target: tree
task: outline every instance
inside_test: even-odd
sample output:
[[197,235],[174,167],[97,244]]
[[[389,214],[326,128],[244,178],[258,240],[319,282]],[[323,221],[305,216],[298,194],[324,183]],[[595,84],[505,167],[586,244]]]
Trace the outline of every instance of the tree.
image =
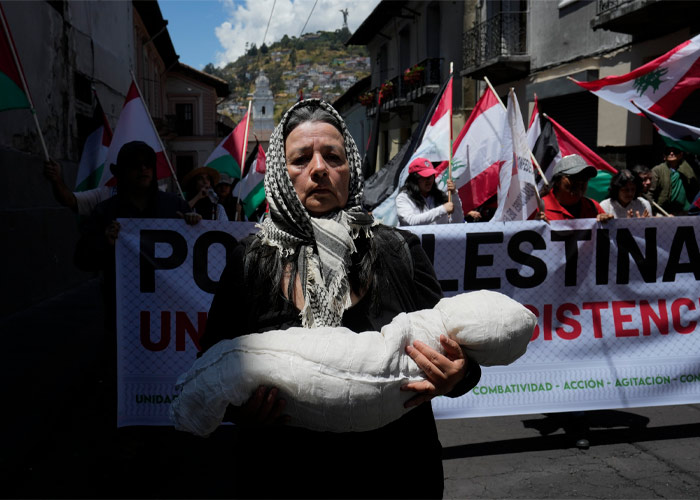
[[289,57],[289,61],[292,68],[293,70],[296,66],[296,62],[297,64],[296,57],[296,50],[293,48],[292,47]]
[[250,48],[247,53],[248,56],[256,56],[258,51],[257,47],[255,43],[250,44]]
[[282,47],[284,48],[288,48],[290,44],[290,39],[287,34],[285,34],[280,41]]
[[268,53],[268,46],[264,43],[263,43],[260,49],[260,52],[264,55]]

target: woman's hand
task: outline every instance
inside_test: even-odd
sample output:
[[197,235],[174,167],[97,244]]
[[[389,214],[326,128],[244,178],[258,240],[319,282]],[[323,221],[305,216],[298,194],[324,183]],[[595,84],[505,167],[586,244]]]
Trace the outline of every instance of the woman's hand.
[[444,355],[438,352],[422,342],[416,340],[413,344],[406,347],[406,352],[416,363],[426,375],[427,380],[409,383],[401,387],[401,391],[412,391],[418,394],[404,403],[405,408],[414,407],[432,399],[436,396],[447,394],[454,388],[456,384],[464,378],[467,368],[467,361],[461,348],[458,343],[444,335],[440,335],[440,343],[445,351]]
[[453,202],[449,201],[445,203],[444,202],[443,206],[448,214],[452,214],[454,211],[454,206]]
[[286,401],[278,397],[278,389],[273,387],[269,389],[264,386],[260,386],[253,394],[249,400],[239,407],[231,405],[228,408],[224,420],[233,422],[239,425],[257,425],[255,426],[282,424],[286,423],[290,417],[282,414],[286,406]]
[[188,225],[195,225],[201,221],[203,217],[199,213],[195,212],[191,212],[183,213],[178,211],[176,214],[178,217],[184,219]]
[[446,184],[447,190],[447,191],[452,193],[456,195],[457,191],[454,181],[450,179],[448,179]]
[[612,219],[614,219],[614,215],[606,213],[599,213],[596,218],[598,222],[605,223]]

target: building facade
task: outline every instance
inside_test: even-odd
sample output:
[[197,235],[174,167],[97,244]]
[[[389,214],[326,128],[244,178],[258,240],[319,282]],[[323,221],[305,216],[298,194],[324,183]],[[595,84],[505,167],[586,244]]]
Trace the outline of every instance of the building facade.
[[[180,64],[157,1],[89,2],[65,0],[57,1],[3,2],[3,7],[27,81],[49,156],[61,164],[64,181],[70,189],[74,186],[83,143],[89,134],[96,94],[113,129],[116,125],[133,75],[138,84],[157,130],[174,166],[183,150],[197,155],[193,166],[204,160],[227,131],[216,115],[217,99],[228,94],[227,83]],[[9,313],[50,297],[94,276],[76,270],[73,264],[73,253],[79,233],[75,214],[55,201],[49,181],[43,176],[44,153],[32,115],[28,109],[0,111],[0,234],[6,243],[0,251],[3,278],[0,290],[0,314]],[[182,129],[189,121],[192,130]]]
[[461,127],[465,120],[461,87],[462,51],[456,41],[463,31],[464,2],[418,1],[392,1],[382,0],[347,41],[348,45],[366,45],[370,54],[371,74],[369,96],[382,92],[382,103],[378,111],[370,98],[366,103],[368,122],[377,112],[381,113],[377,158],[378,169],[387,163],[410,137],[412,132],[426,113],[433,99],[450,74],[450,62],[453,66],[453,95],[454,127]]
[[[463,36],[463,66],[461,74],[473,87],[472,106],[485,87],[483,77],[488,77],[503,100],[511,87],[515,88],[524,116],[528,117],[537,94],[540,111],[549,115],[617,168],[642,163],[652,166],[660,161],[660,143],[651,125],[647,120],[599,98],[569,80],[590,81],[608,76],[625,74],[661,55],[700,32],[700,26],[697,21],[700,6],[699,2],[682,2],[655,0],[567,0],[549,1],[513,0],[469,1],[465,2],[465,30]],[[691,95],[675,119],[692,123],[690,115],[697,116],[700,98]]]

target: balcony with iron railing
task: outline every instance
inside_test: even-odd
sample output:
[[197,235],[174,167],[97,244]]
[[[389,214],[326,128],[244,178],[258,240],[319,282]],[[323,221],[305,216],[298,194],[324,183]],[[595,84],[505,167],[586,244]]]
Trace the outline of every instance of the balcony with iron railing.
[[442,83],[442,58],[430,58],[404,69],[401,73],[386,81],[379,87],[371,90],[360,97],[360,102],[366,106],[368,116],[372,116],[377,112],[376,99],[377,92],[381,94],[381,103],[380,107],[382,112],[401,112],[409,109],[416,103],[423,103],[430,102],[438,92]]
[[509,12],[498,14],[476,25],[471,29],[465,32],[463,36],[463,71],[459,74],[473,78],[482,78],[487,75],[493,83],[500,83],[520,78],[528,74],[530,66],[530,58],[527,52],[527,12]]
[[596,14],[590,23],[592,30],[603,29],[615,32],[641,36],[647,38],[660,36],[690,25],[700,14],[700,2],[683,0],[596,0]]

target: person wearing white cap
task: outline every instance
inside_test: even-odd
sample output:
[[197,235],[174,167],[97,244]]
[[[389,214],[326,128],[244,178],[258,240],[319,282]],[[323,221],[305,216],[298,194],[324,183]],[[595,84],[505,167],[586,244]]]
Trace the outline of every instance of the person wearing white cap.
[[448,201],[447,195],[439,189],[435,183],[435,177],[438,173],[430,161],[424,158],[417,158],[409,164],[409,174],[407,179],[396,199],[396,208],[400,226],[408,226],[452,223],[464,223],[464,215],[460,199],[453,181],[447,180],[447,190],[452,193],[452,200]]
[[587,164],[581,156],[573,154],[564,157],[554,167],[551,182],[551,191],[542,197],[545,208],[545,215],[547,220],[566,220],[584,218],[597,218],[601,223],[615,217],[607,214],[595,200],[585,197],[589,180],[597,175],[596,168]]

